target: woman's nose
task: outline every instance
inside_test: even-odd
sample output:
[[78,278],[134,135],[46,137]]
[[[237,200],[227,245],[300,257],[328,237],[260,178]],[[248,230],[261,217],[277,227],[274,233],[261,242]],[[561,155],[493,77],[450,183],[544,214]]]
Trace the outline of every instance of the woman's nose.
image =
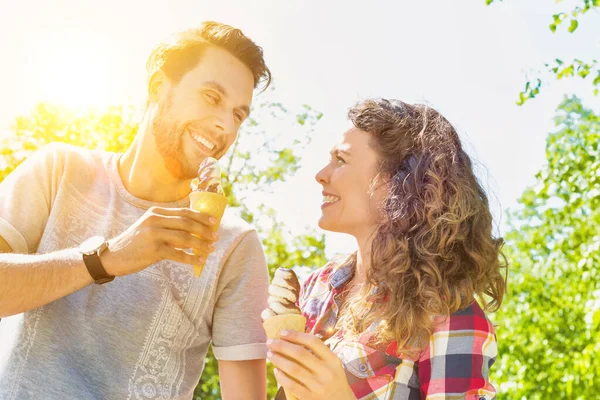
[[321,184],[325,184],[329,182],[329,178],[328,167],[324,167],[316,174],[315,178],[317,182]]

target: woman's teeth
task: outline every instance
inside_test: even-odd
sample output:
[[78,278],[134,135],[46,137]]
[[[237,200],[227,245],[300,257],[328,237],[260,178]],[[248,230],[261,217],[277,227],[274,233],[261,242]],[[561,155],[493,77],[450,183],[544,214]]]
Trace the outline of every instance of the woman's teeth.
[[191,131],[190,132],[190,136],[199,143],[211,150],[215,147],[215,144],[210,141],[206,138],[195,132]]
[[333,203],[341,199],[339,198],[341,197],[333,196],[324,196],[323,198],[323,202],[326,203]]

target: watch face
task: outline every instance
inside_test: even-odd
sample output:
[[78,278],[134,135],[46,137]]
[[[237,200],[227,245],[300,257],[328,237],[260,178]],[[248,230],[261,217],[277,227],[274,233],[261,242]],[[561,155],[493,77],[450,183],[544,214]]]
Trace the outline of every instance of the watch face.
[[79,248],[80,252],[84,254],[89,255],[96,253],[99,248],[106,242],[105,238],[101,236],[95,236],[86,240],[81,244]]

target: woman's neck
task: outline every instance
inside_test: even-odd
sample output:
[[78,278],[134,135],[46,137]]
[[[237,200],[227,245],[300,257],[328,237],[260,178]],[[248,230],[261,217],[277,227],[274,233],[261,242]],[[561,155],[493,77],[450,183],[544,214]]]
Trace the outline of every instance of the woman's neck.
[[367,274],[371,264],[371,250],[373,241],[376,233],[376,229],[373,229],[363,235],[355,237],[357,241],[356,267],[354,279],[355,284],[361,284],[366,281]]

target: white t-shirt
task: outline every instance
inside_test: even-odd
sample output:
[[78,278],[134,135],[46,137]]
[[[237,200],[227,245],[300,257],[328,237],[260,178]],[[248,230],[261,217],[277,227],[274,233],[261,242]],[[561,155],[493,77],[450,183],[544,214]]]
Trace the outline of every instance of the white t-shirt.
[[[0,322],[0,327],[16,326],[7,358],[0,360],[0,399],[20,399],[190,399],[203,369],[208,345],[212,341],[215,356],[221,360],[245,360],[266,358],[265,335],[259,314],[267,305],[268,273],[263,251],[256,231],[228,210],[222,220],[216,250],[210,255],[200,278],[194,278],[192,266],[169,261],[159,262],[136,274],[118,278],[105,285],[91,285],[52,303]],[[118,154],[85,150],[63,144],[52,144],[31,156],[0,184],[0,234],[17,253],[47,253],[67,248],[74,248],[91,236],[115,237],[131,225],[150,207],[187,207],[188,198],[169,204],[154,203],[137,198],[126,191],[117,170]]]

